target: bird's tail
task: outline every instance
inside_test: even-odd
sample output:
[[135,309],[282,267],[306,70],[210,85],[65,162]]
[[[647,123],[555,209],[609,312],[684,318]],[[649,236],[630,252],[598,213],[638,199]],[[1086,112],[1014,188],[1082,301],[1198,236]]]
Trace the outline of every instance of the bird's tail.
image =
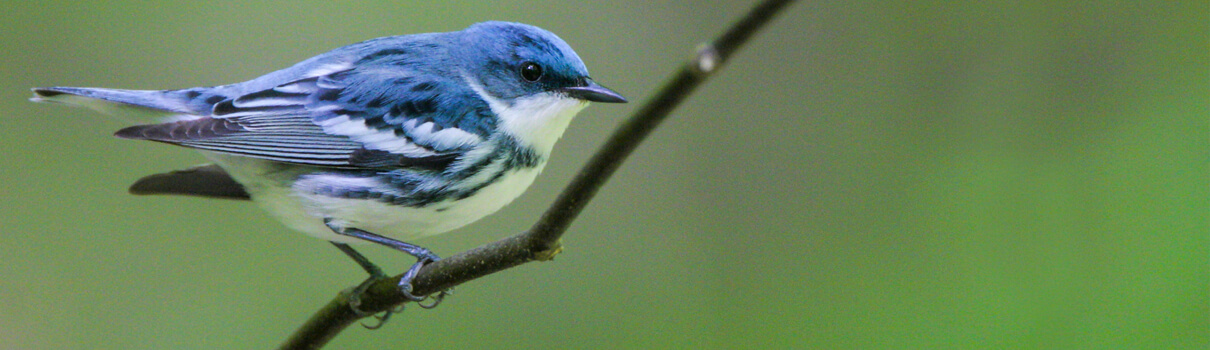
[[121,117],[132,117],[143,122],[154,120],[158,122],[193,119],[210,113],[193,103],[199,95],[191,89],[181,90],[132,90],[72,87],[43,87],[31,89],[35,96],[29,99],[34,102],[61,103],[88,108],[103,113]]

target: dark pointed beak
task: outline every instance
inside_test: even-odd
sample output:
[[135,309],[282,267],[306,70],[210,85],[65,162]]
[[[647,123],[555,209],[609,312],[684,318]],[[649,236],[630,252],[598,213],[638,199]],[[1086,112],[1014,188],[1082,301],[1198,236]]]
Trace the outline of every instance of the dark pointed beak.
[[561,91],[574,98],[593,102],[612,103],[627,103],[628,100],[616,92],[598,84],[590,78],[585,78],[583,86],[577,86],[562,88]]

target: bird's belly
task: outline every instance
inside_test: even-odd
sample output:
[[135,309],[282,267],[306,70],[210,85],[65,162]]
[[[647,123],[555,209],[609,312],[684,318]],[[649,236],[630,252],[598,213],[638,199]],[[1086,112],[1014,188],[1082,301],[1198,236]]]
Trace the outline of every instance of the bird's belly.
[[541,167],[514,170],[466,198],[456,200],[452,199],[417,207],[393,204],[374,199],[360,199],[335,197],[290,187],[267,186],[258,188],[248,188],[254,200],[284,224],[291,228],[325,240],[359,244],[361,240],[335,234],[323,222],[324,218],[331,218],[342,226],[356,228],[404,241],[442,233],[462,227],[497,211],[523,193],[541,171]]

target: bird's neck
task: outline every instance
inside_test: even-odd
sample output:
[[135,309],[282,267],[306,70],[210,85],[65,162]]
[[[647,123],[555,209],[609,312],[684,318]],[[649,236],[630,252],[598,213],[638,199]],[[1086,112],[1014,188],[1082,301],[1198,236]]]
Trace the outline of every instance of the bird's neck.
[[514,139],[523,147],[529,148],[543,158],[548,157],[555,144],[569,125],[574,116],[589,104],[584,101],[553,93],[542,93],[515,99],[510,102],[499,98],[487,92],[478,80],[463,72],[461,77],[477,94],[482,99],[487,102],[491,110],[498,118],[497,129]]
[[535,152],[544,157],[549,156],[555,144],[565,131],[576,114],[585,107],[587,103],[571,98],[550,94],[541,94],[516,100],[511,104],[492,104],[492,108],[499,118],[498,128],[515,139],[523,146],[531,148]]

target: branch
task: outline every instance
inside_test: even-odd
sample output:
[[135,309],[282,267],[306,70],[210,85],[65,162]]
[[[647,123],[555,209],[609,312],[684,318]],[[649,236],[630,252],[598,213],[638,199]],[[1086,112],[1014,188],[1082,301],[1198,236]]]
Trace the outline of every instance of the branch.
[[[550,260],[561,250],[559,240],[568,227],[599,189],[645,137],[651,133],[690,93],[723,65],[732,54],[791,0],[766,0],[757,6],[719,38],[698,48],[695,57],[687,62],[659,92],[636,112],[603,146],[565,189],[534,226],[522,233],[493,242],[424,266],[412,283],[414,295],[428,295],[505,269],[536,260]],[[281,349],[319,349],[345,328],[363,317],[351,311],[346,293],[342,293],[317,312],[282,345]],[[383,312],[407,300],[397,291],[401,275],[379,281],[361,296],[360,309],[366,312]]]

